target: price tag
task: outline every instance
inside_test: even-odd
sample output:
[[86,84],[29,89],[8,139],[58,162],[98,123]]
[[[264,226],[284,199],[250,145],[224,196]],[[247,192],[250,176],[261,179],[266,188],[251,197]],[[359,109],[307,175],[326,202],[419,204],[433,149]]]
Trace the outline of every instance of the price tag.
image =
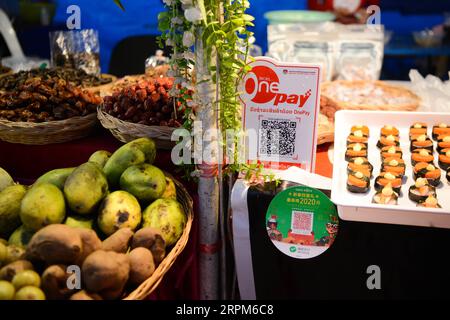
[[264,163],[265,168],[283,170],[291,166],[298,166],[310,172],[314,172],[317,141],[317,125],[320,97],[320,81],[321,67],[316,65],[285,63],[280,63],[270,58],[260,57],[250,64],[251,69],[245,76],[241,84],[240,97],[243,108],[243,126],[248,138],[248,162],[257,162]]

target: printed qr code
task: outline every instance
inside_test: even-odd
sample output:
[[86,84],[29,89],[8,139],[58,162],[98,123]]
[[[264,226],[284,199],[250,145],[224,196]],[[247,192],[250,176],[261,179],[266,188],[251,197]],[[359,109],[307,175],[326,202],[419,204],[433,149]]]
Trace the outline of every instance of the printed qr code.
[[259,152],[261,155],[274,156],[293,156],[295,151],[296,129],[297,124],[295,121],[271,119],[272,120],[261,120],[259,132]]
[[313,213],[309,212],[296,211],[292,211],[291,222],[291,228],[293,233],[296,234],[308,235],[312,233],[313,227]]

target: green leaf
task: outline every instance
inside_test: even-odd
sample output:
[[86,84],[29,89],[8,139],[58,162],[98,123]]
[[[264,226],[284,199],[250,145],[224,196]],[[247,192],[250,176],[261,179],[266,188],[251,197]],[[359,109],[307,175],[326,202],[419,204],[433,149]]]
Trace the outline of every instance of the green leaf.
[[123,11],[125,11],[125,9],[121,2],[121,0],[114,0],[114,3]]

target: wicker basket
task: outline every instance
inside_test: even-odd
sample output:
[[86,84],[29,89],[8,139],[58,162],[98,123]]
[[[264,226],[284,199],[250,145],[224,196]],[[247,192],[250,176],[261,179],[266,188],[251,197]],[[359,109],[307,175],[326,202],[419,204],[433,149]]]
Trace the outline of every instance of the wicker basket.
[[97,115],[103,127],[107,129],[119,140],[125,143],[132,141],[138,138],[145,137],[152,138],[155,142],[157,148],[169,150],[176,144],[171,139],[172,132],[177,128],[165,126],[151,126],[124,121],[110,115],[103,110],[102,106],[99,106]]
[[24,122],[14,122],[6,120],[0,120],[0,139],[7,142],[31,145],[41,145],[61,143],[78,139],[88,136],[95,127],[98,121],[95,113],[82,117],[75,117],[64,120],[44,122],[40,123]]
[[157,287],[162,280],[164,276],[184,249],[189,239],[189,236],[193,221],[193,201],[189,194],[182,184],[168,174],[164,173],[168,176],[172,178],[176,186],[177,194],[177,199],[183,207],[186,215],[187,215],[187,222],[184,230],[180,238],[169,253],[159,265],[151,277],[144,282],[136,289],[123,299],[126,300],[142,300],[149,296]]

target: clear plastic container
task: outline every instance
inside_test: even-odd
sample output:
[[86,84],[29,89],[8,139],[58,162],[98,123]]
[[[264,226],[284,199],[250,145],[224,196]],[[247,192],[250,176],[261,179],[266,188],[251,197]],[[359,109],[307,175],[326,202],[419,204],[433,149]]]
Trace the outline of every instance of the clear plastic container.
[[332,52],[328,42],[323,42],[298,41],[294,45],[292,61],[294,62],[305,63],[320,64],[322,67],[322,72],[321,79],[324,81],[329,81],[332,79],[333,67],[333,61]]
[[367,42],[364,41],[360,42],[341,42],[337,64],[338,79],[345,80],[378,80],[381,70],[382,54],[377,42],[371,41]]

